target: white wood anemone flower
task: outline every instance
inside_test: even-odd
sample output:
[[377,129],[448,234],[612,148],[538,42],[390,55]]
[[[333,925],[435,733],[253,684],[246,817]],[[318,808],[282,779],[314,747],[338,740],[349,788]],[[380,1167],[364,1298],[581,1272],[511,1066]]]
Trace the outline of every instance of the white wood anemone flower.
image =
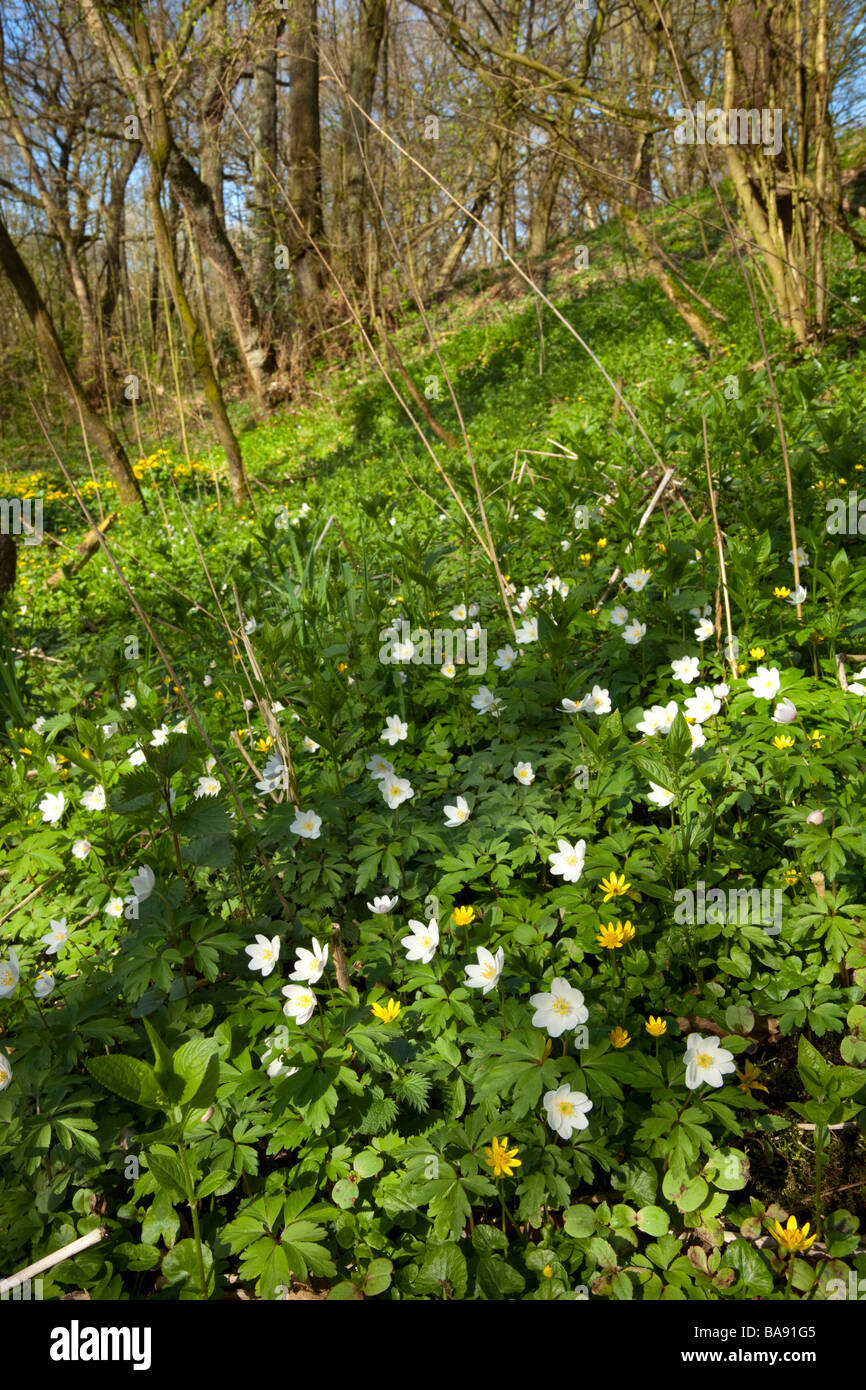
[[497,951],[495,956],[484,947],[477,947],[478,963],[464,967],[466,975],[466,985],[471,988],[481,988],[484,995],[496,986],[500,978],[504,965],[504,950],[501,946]]
[[723,1085],[725,1076],[735,1071],[736,1067],[734,1056],[731,1052],[721,1047],[719,1038],[715,1036],[704,1038],[700,1033],[690,1033],[687,1038],[684,1062],[686,1069],[686,1085],[688,1089],[695,1090],[703,1083],[717,1088]]
[[532,1020],[533,1026],[545,1029],[552,1038],[560,1037],[563,1032],[587,1021],[589,1017],[582,992],[574,988],[561,976],[553,979],[549,992],[541,992],[530,996],[529,1002],[535,1010]]

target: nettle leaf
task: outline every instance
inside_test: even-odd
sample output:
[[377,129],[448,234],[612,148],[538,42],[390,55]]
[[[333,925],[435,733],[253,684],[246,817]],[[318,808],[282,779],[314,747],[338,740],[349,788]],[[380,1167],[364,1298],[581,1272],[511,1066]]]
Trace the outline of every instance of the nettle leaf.
[[181,848],[181,858],[184,863],[190,863],[199,867],[222,868],[231,866],[235,857],[235,846],[228,836],[221,834],[208,834],[194,838]]
[[160,782],[148,768],[138,768],[120,779],[118,786],[111,793],[109,803],[112,810],[119,814],[126,815],[145,810],[152,810],[164,798]]
[[161,1108],[157,1079],[153,1068],[139,1059],[117,1054],[84,1059],[89,1072],[101,1085],[130,1102],[154,1109]]
[[180,837],[190,839],[208,834],[230,834],[236,826],[226,806],[214,799],[202,798],[178,814],[173,817],[174,829]]

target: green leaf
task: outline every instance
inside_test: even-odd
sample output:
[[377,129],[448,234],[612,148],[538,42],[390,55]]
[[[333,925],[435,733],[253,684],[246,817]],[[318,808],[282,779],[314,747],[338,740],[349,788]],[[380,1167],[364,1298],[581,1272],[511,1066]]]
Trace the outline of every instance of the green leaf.
[[489,1300],[501,1300],[522,1293],[525,1288],[525,1281],[521,1274],[500,1257],[491,1255],[484,1255],[479,1259],[476,1273],[477,1283]]
[[773,1293],[773,1275],[762,1253],[751,1244],[738,1236],[728,1247],[722,1259],[722,1265],[735,1270],[743,1281],[749,1294],[754,1297],[765,1298]]
[[594,1233],[596,1226],[596,1214],[593,1208],[586,1205],[577,1205],[569,1208],[565,1214],[564,1225],[566,1233],[574,1238],[585,1238],[590,1236]]
[[184,1084],[178,1098],[178,1104],[183,1105],[189,1103],[195,1106],[207,1108],[213,1101],[219,1076],[218,1045],[213,1039],[193,1038],[181,1045],[173,1055],[173,1069]]
[[682,713],[678,712],[671,726],[665,742],[667,751],[671,754],[676,763],[681,763],[687,755],[691,753],[692,743],[689,727]]
[[346,1178],[337,1181],[332,1190],[332,1200],[343,1210],[349,1209],[357,1200],[359,1194],[358,1183]]
[[206,835],[222,835],[229,834],[234,830],[235,826],[226,806],[216,800],[202,798],[175,816],[173,822],[175,831],[183,838],[190,839]]
[[390,1286],[393,1275],[393,1265],[391,1261],[383,1258],[372,1260],[365,1273],[363,1288],[367,1297],[374,1297],[386,1291]]
[[182,1166],[176,1154],[168,1146],[156,1144],[150,1147],[147,1153],[149,1168],[156,1180],[159,1187],[181,1200],[187,1197],[186,1184]]
[[747,1155],[740,1150],[732,1149],[720,1149],[714,1152],[703,1169],[703,1173],[714,1186],[726,1192],[739,1190],[746,1186],[750,1177],[750,1167]]
[[[162,1266],[162,1273],[170,1286],[180,1285],[179,1297],[183,1299],[198,1299],[201,1295],[200,1276],[196,1245],[194,1239],[183,1239],[164,1255]],[[208,1295],[212,1293],[214,1287],[213,1270],[213,1256],[209,1246],[203,1243],[202,1248],[203,1261]]]
[[329,1290],[326,1301],[363,1301],[364,1296],[359,1288],[352,1283],[347,1281],[343,1281],[335,1285]]
[[797,1065],[800,1078],[807,1093],[816,1099],[823,1100],[826,1096],[832,1068],[808,1039],[801,1034],[798,1041],[798,1050]]
[[679,1210],[684,1213],[696,1210],[703,1205],[709,1190],[706,1182],[699,1176],[690,1177],[684,1173],[676,1174],[670,1169],[665,1175],[662,1186],[664,1195],[676,1204]]
[[637,1214],[637,1224],[641,1230],[655,1237],[666,1235],[669,1231],[670,1221],[668,1213],[663,1209],[655,1205],[650,1205],[640,1209]]
[[508,1249],[508,1241],[506,1235],[497,1227],[485,1224],[477,1225],[472,1234],[472,1244],[475,1251],[480,1255],[489,1255],[498,1250]]
[[158,780],[148,768],[139,768],[131,773],[121,778],[118,785],[110,795],[109,804],[112,810],[121,815],[131,814],[146,809],[154,809],[163,796],[162,788]]
[[230,1190],[235,1186],[236,1180],[233,1174],[224,1170],[216,1170],[206,1175],[195,1192],[196,1201],[201,1201],[222,1189]]
[[112,1252],[112,1256],[119,1256],[127,1268],[138,1273],[158,1266],[160,1259],[160,1251],[152,1244],[145,1243],[137,1244],[133,1242],[123,1242],[114,1246]]
[[209,834],[192,839],[189,843],[181,847],[181,858],[184,863],[190,863],[200,867],[223,868],[231,866],[235,856],[235,848],[228,836],[219,834]]
[[150,1108],[160,1109],[157,1081],[153,1068],[139,1059],[117,1054],[84,1059],[89,1072],[101,1085],[130,1102]]
[[427,1246],[427,1254],[417,1277],[415,1286],[418,1292],[434,1294],[439,1297],[461,1300],[465,1296],[468,1279],[466,1260],[460,1248],[454,1242],[438,1246]]
[[378,1173],[384,1165],[384,1160],[380,1154],[370,1149],[366,1149],[357,1154],[352,1162],[353,1171],[361,1178],[367,1178]]

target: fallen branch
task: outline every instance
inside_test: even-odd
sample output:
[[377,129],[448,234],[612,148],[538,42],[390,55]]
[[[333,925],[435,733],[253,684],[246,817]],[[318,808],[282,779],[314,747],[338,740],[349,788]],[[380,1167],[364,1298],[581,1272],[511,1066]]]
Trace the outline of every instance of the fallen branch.
[[[666,470],[640,520],[635,533],[636,537],[641,533],[664,492],[675,473],[675,467],[670,467]],[[611,575],[609,583],[598,601],[597,607],[600,609],[622,573],[621,567],[617,566]],[[632,554],[632,543],[626,545],[625,554]]]
[[51,587],[55,587],[65,578],[78,572],[87,562],[98,549],[100,542],[100,534],[104,534],[116,518],[117,513],[109,513],[98,525],[87,533],[77,548],[78,559],[73,561],[68,574],[61,568],[50,575],[47,580],[47,584]]
[[98,1244],[109,1235],[108,1227],[101,1226],[84,1236],[57,1250],[5,1279],[0,1279],[0,1297],[34,1277]]

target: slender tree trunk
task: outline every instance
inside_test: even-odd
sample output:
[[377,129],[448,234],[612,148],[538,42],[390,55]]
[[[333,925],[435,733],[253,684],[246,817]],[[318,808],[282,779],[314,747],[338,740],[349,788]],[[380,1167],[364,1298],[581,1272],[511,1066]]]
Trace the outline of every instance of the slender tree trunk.
[[128,183],[141,151],[140,142],[130,144],[112,178],[108,205],[103,211],[104,248],[101,274],[104,281],[99,307],[102,340],[109,358],[113,358],[114,328],[114,317],[123,281],[123,235],[125,215],[125,197]]
[[60,388],[82,420],[85,433],[99,451],[117,487],[119,503],[126,505],[143,502],[139,485],[122,445],[112,430],[90,405],[80,382],[68,363],[51,317],[24,262],[13,243],[2,217],[0,217],[0,263],[32,324],[37,343]]
[[142,135],[152,163],[158,168],[160,189],[165,178],[185,209],[202,251],[215,269],[227,301],[240,356],[259,404],[265,404],[267,382],[276,365],[273,344],[267,341],[246,272],[230,240],[215,203],[213,192],[175,143],[167,111],[161,66],[157,62],[147,21],[139,4],[130,5],[127,22],[132,39],[132,48],[112,29],[105,7],[92,0],[78,0],[94,40],[137,109],[142,122]]
[[289,126],[290,160],[288,183],[288,197],[292,210],[289,232],[289,259],[302,318],[309,319],[317,306],[324,286],[323,268],[316,247],[323,250],[325,243],[322,198],[321,142],[319,104],[319,78],[317,0],[295,0],[287,25],[289,92]]
[[254,133],[252,219],[253,240],[251,266],[251,279],[256,299],[267,321],[276,322],[283,286],[276,274],[276,249],[279,241],[278,230],[284,223],[277,210],[278,118],[277,95],[277,62],[276,45],[283,21],[280,17],[268,17],[264,23],[254,67]]
[[386,0],[359,0],[358,17],[347,84],[348,93],[343,110],[341,133],[342,176],[340,226],[345,252],[348,274],[359,291],[366,281],[366,237],[365,216],[367,208],[365,160],[368,144],[368,127],[363,114],[371,111],[374,99],[381,47],[385,28]]

